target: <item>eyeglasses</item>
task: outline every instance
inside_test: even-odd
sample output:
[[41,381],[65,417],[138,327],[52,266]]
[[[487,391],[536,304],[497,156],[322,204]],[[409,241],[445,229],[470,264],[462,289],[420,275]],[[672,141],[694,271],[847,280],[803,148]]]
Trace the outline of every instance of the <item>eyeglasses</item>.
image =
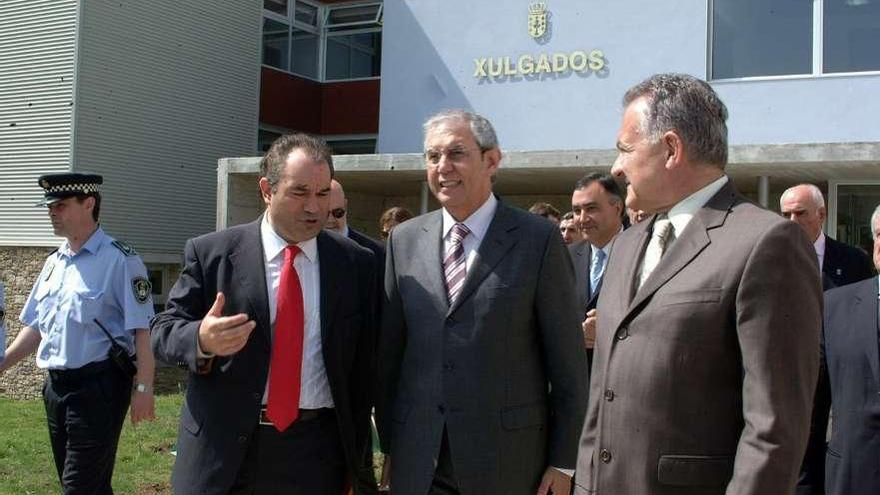
[[339,219],[346,215],[346,210],[343,208],[336,208],[329,211],[329,214],[333,216],[334,218]]
[[[445,150],[426,150],[424,155],[429,165],[438,165],[442,156],[446,156],[447,160],[454,163],[458,163],[462,161],[470,154],[469,150],[463,147],[455,147]],[[479,149],[481,156],[486,150]]]

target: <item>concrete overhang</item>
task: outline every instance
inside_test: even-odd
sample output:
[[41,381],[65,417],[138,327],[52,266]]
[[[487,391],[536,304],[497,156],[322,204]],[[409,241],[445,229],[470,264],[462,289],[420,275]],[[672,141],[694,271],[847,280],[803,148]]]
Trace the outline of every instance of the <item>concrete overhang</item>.
[[[741,190],[748,192],[756,187],[756,179],[761,176],[770,176],[775,186],[785,187],[800,182],[820,183],[830,180],[880,179],[880,142],[859,143],[781,144],[731,146],[727,171]],[[615,149],[599,150],[529,151],[505,151],[495,189],[501,195],[540,194],[568,194],[577,179],[588,172],[607,172],[618,154]],[[338,176],[348,190],[370,195],[401,196],[416,194],[425,178],[424,163],[422,154],[339,155],[333,158]],[[226,174],[258,174],[260,157],[244,158],[226,158],[219,161],[218,179],[223,189]]]

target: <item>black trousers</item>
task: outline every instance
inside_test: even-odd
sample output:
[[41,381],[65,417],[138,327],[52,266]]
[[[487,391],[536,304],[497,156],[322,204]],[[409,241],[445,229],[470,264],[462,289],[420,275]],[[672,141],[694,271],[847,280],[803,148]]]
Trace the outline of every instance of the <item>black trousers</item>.
[[124,375],[110,361],[102,361],[72,370],[50,370],[43,390],[43,394],[53,455],[63,494],[68,495],[112,495],[111,481],[119,437],[131,399],[132,379]]
[[272,425],[257,425],[246,454],[229,495],[341,495],[345,486],[346,476],[345,458],[335,413],[331,408],[316,417],[295,422],[283,432],[278,432]]

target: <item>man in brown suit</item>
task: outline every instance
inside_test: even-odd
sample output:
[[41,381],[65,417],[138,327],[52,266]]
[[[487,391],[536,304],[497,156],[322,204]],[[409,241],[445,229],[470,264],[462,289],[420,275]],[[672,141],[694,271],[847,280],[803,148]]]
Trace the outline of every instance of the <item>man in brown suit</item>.
[[817,378],[822,299],[817,260],[807,237],[798,226],[749,202],[737,192],[724,172],[727,156],[726,108],[708,84],[688,75],[657,74],[629,90],[624,98],[625,111],[617,143],[619,156],[611,172],[628,183],[627,207],[652,212],[653,216],[621,233],[611,254],[599,301],[599,317],[589,406],[580,444],[575,494],[680,495],[726,494],[784,495],[792,492],[809,433],[810,411]]

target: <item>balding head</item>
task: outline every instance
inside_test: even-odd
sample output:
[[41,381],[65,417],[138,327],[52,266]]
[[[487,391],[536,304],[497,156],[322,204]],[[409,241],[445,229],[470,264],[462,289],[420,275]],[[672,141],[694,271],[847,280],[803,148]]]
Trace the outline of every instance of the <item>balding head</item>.
[[780,210],[783,216],[798,224],[804,229],[811,241],[815,242],[822,230],[827,214],[824,199],[818,187],[812,184],[800,184],[785,190],[780,198]]
[[329,211],[325,225],[325,229],[333,230],[345,235],[347,224],[347,200],[342,186],[335,178],[331,183],[329,205]]

